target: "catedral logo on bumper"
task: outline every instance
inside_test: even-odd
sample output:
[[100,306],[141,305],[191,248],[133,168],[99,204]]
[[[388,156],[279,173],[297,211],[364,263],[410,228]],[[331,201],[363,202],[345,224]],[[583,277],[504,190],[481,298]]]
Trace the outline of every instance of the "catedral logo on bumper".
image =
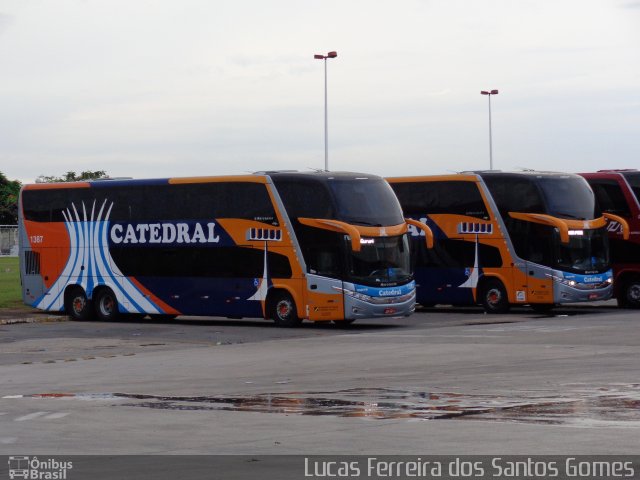
[[612,273],[613,272],[609,271],[601,274],[582,275],[576,274],[569,275],[565,274],[564,279],[568,281],[575,281],[576,283],[589,284],[598,284],[606,282],[612,278]]
[[415,281],[413,281],[408,284],[402,286],[382,288],[370,287],[358,285],[354,286],[357,293],[364,294],[373,297],[396,297],[405,295],[410,293],[415,290]]

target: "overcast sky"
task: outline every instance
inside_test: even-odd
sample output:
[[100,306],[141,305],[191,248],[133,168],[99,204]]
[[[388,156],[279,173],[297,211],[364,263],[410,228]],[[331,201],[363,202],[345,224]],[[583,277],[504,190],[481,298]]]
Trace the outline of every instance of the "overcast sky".
[[39,175],[59,175],[70,170],[106,170],[111,176],[152,177],[231,174],[261,170],[324,168],[324,65],[312,55],[336,50],[339,57],[328,61],[329,119],[329,165],[331,170],[350,170],[386,175],[436,174],[489,167],[488,102],[479,90],[500,89],[492,99],[494,168],[506,170],[522,168],[574,171],[640,167],[640,0],[67,0],[0,0],[0,170],[10,178],[30,183]]

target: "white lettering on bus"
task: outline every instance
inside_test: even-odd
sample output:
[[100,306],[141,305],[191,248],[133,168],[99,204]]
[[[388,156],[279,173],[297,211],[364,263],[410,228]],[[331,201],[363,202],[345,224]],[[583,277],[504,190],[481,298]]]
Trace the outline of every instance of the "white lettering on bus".
[[160,243],[164,244],[171,243],[219,243],[221,237],[215,234],[215,223],[211,222],[206,224],[206,231],[202,223],[195,223],[191,229],[189,224],[185,223],[179,223],[175,224],[169,223],[141,224],[134,225],[128,224],[125,226],[121,224],[114,224],[111,228],[110,235],[111,241],[115,244],[129,244]]
[[[423,230],[419,229],[413,225],[408,224],[408,230],[411,236],[415,237],[418,236],[425,236],[425,232]],[[425,224],[427,224],[427,219],[425,216],[424,218],[420,218],[419,221]]]
[[155,224],[150,224],[149,227],[149,243],[160,243],[162,242],[162,238],[160,235],[161,224],[157,223]]
[[176,229],[175,225],[168,223],[164,223],[166,224],[162,224],[162,229],[163,233],[161,243],[173,243],[176,238]]
[[114,243],[118,244],[122,242],[121,233],[122,235],[122,225],[117,224],[112,226],[111,233],[111,241]]
[[177,243],[190,243],[191,241],[189,237],[188,226],[188,224],[184,223],[179,223],[176,225],[177,229],[177,240],[176,238]]

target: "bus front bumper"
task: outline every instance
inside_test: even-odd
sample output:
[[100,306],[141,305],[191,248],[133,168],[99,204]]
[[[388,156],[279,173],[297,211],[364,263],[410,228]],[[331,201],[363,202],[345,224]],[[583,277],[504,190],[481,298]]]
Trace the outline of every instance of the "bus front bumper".
[[583,302],[607,300],[611,298],[613,293],[613,285],[610,283],[600,288],[584,288],[584,285],[574,286],[570,286],[560,282],[554,282],[554,303],[562,303]]
[[411,293],[402,297],[393,297],[387,298],[388,302],[382,303],[372,303],[352,297],[348,295],[344,295],[344,307],[346,319],[357,319],[387,317],[399,317],[411,315],[415,311],[416,297],[414,289]]

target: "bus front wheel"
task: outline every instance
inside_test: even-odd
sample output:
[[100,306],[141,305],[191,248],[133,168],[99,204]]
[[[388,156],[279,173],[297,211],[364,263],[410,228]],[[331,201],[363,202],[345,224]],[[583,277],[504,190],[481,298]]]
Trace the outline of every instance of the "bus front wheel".
[[84,321],[90,319],[92,312],[91,304],[83,288],[77,286],[69,288],[65,294],[65,309],[67,313],[73,320]]
[[103,288],[94,295],[94,299],[96,314],[99,319],[103,321],[115,321],[119,316],[118,301],[113,291],[107,288]]
[[623,283],[620,294],[621,294],[621,298],[619,298],[619,304],[624,307],[631,308],[640,308],[640,278],[636,277],[627,280]]
[[510,308],[507,292],[502,282],[496,279],[487,279],[482,285],[480,292],[480,301],[486,313],[493,313],[498,314],[507,313]]
[[278,327],[296,327],[300,325],[302,321],[302,319],[298,317],[294,300],[288,292],[278,292],[270,299],[269,303],[270,317]]

